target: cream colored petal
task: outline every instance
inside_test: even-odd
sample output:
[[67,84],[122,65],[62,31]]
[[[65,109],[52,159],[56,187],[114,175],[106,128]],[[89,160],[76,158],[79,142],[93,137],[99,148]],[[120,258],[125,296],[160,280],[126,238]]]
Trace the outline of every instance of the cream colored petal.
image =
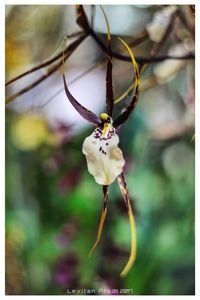
[[90,136],[85,139],[82,149],[83,153],[86,157],[87,164],[89,173],[94,176],[96,182],[101,185],[110,185],[117,177],[122,171],[125,163],[122,152],[118,146],[119,138],[115,131],[112,127],[113,133],[109,135],[105,139],[102,135],[101,129],[97,128]]

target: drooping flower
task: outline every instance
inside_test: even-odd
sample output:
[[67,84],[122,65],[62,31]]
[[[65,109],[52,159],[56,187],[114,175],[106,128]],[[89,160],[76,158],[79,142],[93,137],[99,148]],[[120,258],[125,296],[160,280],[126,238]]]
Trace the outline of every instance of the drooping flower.
[[85,139],[82,150],[84,155],[86,156],[87,164],[89,173],[94,176],[96,182],[101,185],[109,185],[122,173],[125,162],[123,156],[121,149],[118,147],[119,139],[115,129],[111,123],[111,118],[105,114],[101,114],[101,119],[108,117],[108,124],[102,129],[97,127],[91,135]]
[[[120,40],[128,50],[132,60],[133,68],[135,75],[134,79],[135,91],[133,98],[128,107],[114,120],[112,117],[113,113],[114,101],[112,83],[112,62],[111,39],[110,29],[106,15],[102,9],[106,23],[108,34],[107,32],[108,50],[108,57],[106,77],[106,113],[102,113],[99,117],[95,114],[84,107],[76,100],[70,92],[67,85],[63,69],[63,79],[65,91],[68,99],[73,106],[84,119],[96,126],[96,128],[90,136],[86,138],[83,144],[82,150],[87,162],[88,170],[98,184],[102,185],[103,189],[103,199],[104,203],[96,242],[90,252],[89,256],[91,256],[100,239],[107,211],[108,201],[108,189],[110,184],[111,184],[117,179],[123,197],[127,208],[131,230],[131,251],[129,259],[126,265],[120,275],[125,276],[133,265],[136,257],[136,233],[134,217],[129,198],[128,191],[123,172],[123,168],[125,163],[121,149],[118,146],[119,142],[119,138],[116,132],[119,128],[128,118],[134,109],[138,99],[140,87],[139,71],[133,53],[127,44],[121,38]],[[82,6],[78,6],[79,15],[85,15]]]

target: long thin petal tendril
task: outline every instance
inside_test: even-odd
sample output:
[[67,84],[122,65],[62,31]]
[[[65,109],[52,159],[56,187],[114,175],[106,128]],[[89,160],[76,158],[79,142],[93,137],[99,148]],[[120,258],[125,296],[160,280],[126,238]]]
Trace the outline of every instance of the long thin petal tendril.
[[125,277],[131,268],[136,258],[136,249],[137,245],[136,236],[136,229],[134,217],[129,198],[128,194],[128,190],[123,173],[122,174],[118,176],[118,183],[125,202],[128,210],[128,214],[129,218],[131,233],[131,251],[129,259],[127,263],[124,268],[120,274],[121,277]]
[[103,227],[105,220],[107,212],[108,198],[108,186],[103,186],[104,200],[104,205],[100,221],[98,232],[97,239],[95,243],[89,253],[89,257],[91,257],[91,256],[94,251],[100,240],[103,228]]
[[137,245],[136,238],[136,230],[134,217],[131,206],[130,201],[128,204],[128,213],[130,225],[131,231],[131,251],[129,259],[126,265],[123,270],[120,274],[120,276],[124,277],[128,273],[132,266],[136,258],[136,243]]
[[107,17],[104,10],[102,6],[100,4],[100,7],[104,16],[106,22],[107,32],[108,40],[112,39],[111,38],[110,33],[110,29]]
[[114,104],[116,104],[120,102],[126,97],[127,97],[129,93],[133,90],[135,86],[135,82],[131,83],[131,84],[125,92],[122,93],[124,94],[121,94],[116,100],[115,98]]
[[102,6],[100,6],[101,9],[106,23],[107,31],[107,46],[108,58],[107,62],[106,81],[106,110],[108,115],[112,116],[114,103],[113,91],[112,80],[112,60],[111,41],[111,37],[109,23],[106,15],[104,10]]
[[127,120],[129,116],[133,111],[135,107],[139,96],[140,90],[140,79],[139,70],[134,56],[132,51],[125,41],[124,41],[120,38],[118,38],[124,45],[127,49],[131,57],[133,67],[135,75],[134,81],[135,87],[135,92],[131,102],[124,112],[123,112],[114,120],[113,124],[116,128],[121,125]]
[[[115,98],[114,104],[116,104],[120,102],[129,95],[129,94],[135,87],[135,81],[127,88],[128,89],[124,91],[126,92],[123,92],[116,100]],[[144,72],[148,65],[146,63],[144,66],[143,64],[141,71],[140,70],[140,75]]]

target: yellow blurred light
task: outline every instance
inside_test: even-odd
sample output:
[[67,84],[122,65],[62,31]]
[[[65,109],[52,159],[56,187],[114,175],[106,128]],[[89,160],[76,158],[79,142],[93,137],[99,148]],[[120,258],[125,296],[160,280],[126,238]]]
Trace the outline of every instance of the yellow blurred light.
[[45,120],[40,117],[37,117],[33,115],[27,114],[26,115],[22,115],[16,119],[12,126],[11,133],[13,142],[16,147],[21,150],[28,151],[34,150],[38,148],[41,144],[47,141],[48,141],[50,133],[46,124]]
[[7,80],[8,80],[17,75],[24,70],[24,66],[27,66],[30,62],[30,58],[28,50],[28,46],[26,45],[21,46],[11,38],[6,38],[5,45],[6,51],[6,59],[5,63],[6,69],[6,74]]

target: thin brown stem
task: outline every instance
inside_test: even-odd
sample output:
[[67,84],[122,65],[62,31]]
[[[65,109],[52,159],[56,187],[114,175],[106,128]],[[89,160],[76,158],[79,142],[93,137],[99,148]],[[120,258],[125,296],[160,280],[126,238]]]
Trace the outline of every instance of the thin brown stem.
[[[40,77],[39,78],[29,85],[28,85],[16,93],[6,98],[6,104],[10,103],[11,102],[19,96],[27,92],[42,82],[51,75],[55,72],[61,67],[62,63],[62,56],[61,58],[57,64],[56,64],[48,70],[48,72]],[[64,61],[66,61],[77,47],[80,45],[87,36],[85,35],[84,35],[71,44],[69,46],[64,52]]]
[[[62,50],[59,54],[52,58],[36,66],[21,74],[20,75],[13,78],[7,82],[6,82],[5,86],[7,86],[12,83],[23,77],[36,71],[44,67],[46,67],[55,62],[62,57],[63,53],[63,51]],[[84,36],[86,35],[81,32],[75,33],[69,36],[67,36],[68,38],[76,36],[82,34]],[[64,54],[66,54],[68,51],[68,47],[64,50]]]
[[[182,56],[164,55],[157,57],[146,57],[136,56],[136,59],[137,63],[141,64],[144,63],[156,63],[160,62],[164,60],[170,59],[187,60],[195,59],[195,55],[194,52],[190,52],[187,54]],[[101,40],[93,30],[90,34],[92,37],[97,43],[103,51],[107,53],[107,48]],[[128,56],[112,51],[112,54],[114,58],[124,61],[129,62],[131,62],[131,58]]]

